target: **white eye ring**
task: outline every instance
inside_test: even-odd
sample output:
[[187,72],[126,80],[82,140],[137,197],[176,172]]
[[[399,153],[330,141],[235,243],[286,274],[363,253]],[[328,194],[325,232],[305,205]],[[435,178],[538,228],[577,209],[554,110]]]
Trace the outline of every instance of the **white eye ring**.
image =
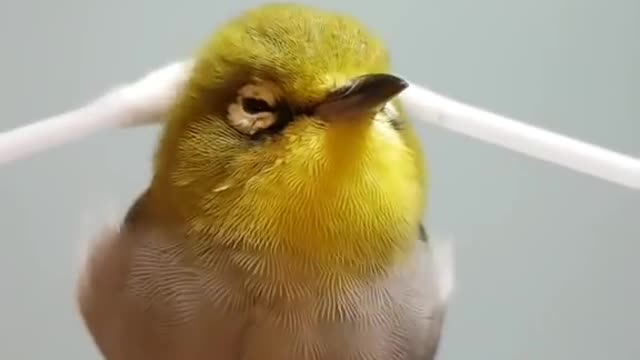
[[237,102],[230,104],[228,110],[228,119],[230,124],[239,131],[245,134],[252,135],[261,130],[268,128],[274,124],[276,119],[276,114],[270,111],[254,113],[247,112],[242,105],[242,98],[239,98]]
[[273,109],[276,103],[276,96],[273,90],[274,89],[272,85],[266,83],[264,84],[249,84],[244,86],[238,91],[238,95],[235,102],[229,105],[228,110],[228,117],[230,125],[240,132],[248,135],[252,135],[259,131],[270,127],[275,123],[277,116]]

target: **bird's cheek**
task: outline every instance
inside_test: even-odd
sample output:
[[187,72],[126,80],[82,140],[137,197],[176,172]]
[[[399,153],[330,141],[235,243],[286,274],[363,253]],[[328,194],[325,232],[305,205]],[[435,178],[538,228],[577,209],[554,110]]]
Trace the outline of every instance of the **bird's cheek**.
[[279,159],[285,164],[291,167],[305,168],[311,166],[316,166],[318,162],[322,162],[322,155],[326,147],[325,138],[325,129],[315,126],[310,122],[299,122],[291,125],[291,128],[283,135],[282,144],[279,155]]

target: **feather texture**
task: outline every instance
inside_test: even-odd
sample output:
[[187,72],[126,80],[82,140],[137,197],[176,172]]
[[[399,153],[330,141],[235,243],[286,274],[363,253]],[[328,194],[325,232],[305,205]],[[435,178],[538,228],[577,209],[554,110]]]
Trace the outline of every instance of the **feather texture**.
[[[107,360],[431,360],[437,350],[445,303],[430,243],[420,225],[424,214],[427,172],[419,143],[397,100],[384,88],[372,88],[380,79],[400,90],[402,83],[384,74],[390,68],[384,46],[360,24],[346,16],[297,5],[266,5],[248,12],[224,25],[200,53],[183,93],[178,98],[159,141],[151,184],[131,207],[120,229],[108,229],[89,255],[79,284],[78,305],[87,327]],[[340,95],[342,103],[325,118],[313,108],[354,78],[377,80]],[[368,96],[360,91],[374,91],[384,104],[348,100],[348,96]],[[353,103],[368,104],[365,110],[338,112]],[[247,96],[263,96],[249,103],[261,105],[246,109],[242,100]]]

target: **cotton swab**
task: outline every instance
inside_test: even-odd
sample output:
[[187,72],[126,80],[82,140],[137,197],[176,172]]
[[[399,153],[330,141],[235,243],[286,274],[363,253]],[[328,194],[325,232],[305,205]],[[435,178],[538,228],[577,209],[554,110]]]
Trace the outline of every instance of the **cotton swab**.
[[490,143],[552,163],[638,190],[640,186],[640,160],[539,128],[455,101],[415,84],[411,84],[400,96],[405,104],[413,113],[421,115],[420,120]]
[[0,165],[8,163],[50,148],[83,138],[102,130],[117,127],[127,127],[143,125],[159,121],[179,90],[183,87],[189,72],[192,61],[174,63],[151,72],[138,81],[115,89],[83,107],[29,124],[0,134]]
[[[640,189],[640,160],[541,129],[452,100],[416,84],[412,84],[399,96],[409,110],[420,115],[418,119],[459,133],[549,162],[635,189]],[[111,92],[85,107],[0,134],[0,164],[7,163],[48,148],[84,137],[105,128],[134,126],[160,122],[176,93],[181,90],[193,63],[185,60],[157,70],[138,81]]]

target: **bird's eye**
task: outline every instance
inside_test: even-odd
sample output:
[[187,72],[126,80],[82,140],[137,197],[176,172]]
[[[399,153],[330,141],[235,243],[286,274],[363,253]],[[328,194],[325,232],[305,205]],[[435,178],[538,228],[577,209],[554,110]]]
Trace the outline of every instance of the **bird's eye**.
[[273,110],[269,104],[265,100],[254,98],[242,98],[242,107],[245,112],[249,114],[256,114],[264,112],[272,112]]

